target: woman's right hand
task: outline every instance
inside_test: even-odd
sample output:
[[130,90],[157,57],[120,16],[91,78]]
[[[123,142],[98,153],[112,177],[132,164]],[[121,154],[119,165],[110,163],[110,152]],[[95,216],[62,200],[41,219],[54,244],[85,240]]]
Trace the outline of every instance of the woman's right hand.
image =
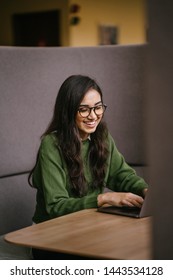
[[97,202],[98,200],[98,207],[100,207],[104,205],[105,204],[115,206],[121,206],[140,207],[140,209],[142,205],[144,200],[141,196],[128,192],[129,193],[123,192],[106,192],[108,193],[99,194],[98,197]]

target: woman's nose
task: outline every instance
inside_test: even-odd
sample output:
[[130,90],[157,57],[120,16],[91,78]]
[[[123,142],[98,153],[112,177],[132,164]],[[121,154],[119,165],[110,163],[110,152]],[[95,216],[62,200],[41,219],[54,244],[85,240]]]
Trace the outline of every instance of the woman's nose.
[[88,117],[89,119],[93,119],[97,118],[97,116],[94,111],[94,109],[92,109]]

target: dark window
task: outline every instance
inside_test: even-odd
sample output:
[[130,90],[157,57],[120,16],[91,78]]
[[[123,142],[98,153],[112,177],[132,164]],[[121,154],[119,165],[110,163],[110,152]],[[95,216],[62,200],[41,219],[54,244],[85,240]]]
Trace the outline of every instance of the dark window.
[[59,46],[61,45],[60,40],[60,13],[59,9],[54,11],[38,12],[18,14],[14,14],[12,17],[12,21],[14,37],[14,45],[17,46]]

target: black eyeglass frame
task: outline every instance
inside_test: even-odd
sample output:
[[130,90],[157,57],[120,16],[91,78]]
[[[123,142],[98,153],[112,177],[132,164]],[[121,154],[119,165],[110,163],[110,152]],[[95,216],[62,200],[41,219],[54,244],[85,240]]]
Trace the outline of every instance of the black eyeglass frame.
[[[100,116],[103,115],[107,108],[107,105],[105,104],[100,104],[92,107],[82,106],[81,105],[81,109],[84,108],[86,108],[88,111],[88,115],[84,116],[81,115],[80,109],[79,107],[78,111],[81,117],[88,117],[91,113],[92,109],[93,110],[96,116]],[[103,112],[101,114],[97,114],[95,111],[97,107],[98,107],[101,106],[103,107]]]

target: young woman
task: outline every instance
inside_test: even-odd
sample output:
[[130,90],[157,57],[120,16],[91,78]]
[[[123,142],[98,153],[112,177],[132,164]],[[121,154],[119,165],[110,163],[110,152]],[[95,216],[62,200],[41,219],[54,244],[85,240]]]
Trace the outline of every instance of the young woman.
[[[60,88],[56,100],[53,117],[48,128],[43,135],[37,158],[36,164],[30,175],[32,178],[32,184],[37,190],[37,204],[33,219],[34,223],[39,223],[43,221],[67,214],[87,208],[94,208],[102,206],[106,204],[120,206],[124,205],[141,207],[148,186],[144,180],[136,175],[135,171],[126,163],[122,155],[119,153],[103,119],[106,106],[103,101],[102,91],[96,82],[92,79],[86,76],[78,75],[73,75],[66,79]],[[113,192],[104,193],[104,187],[110,188]]]

